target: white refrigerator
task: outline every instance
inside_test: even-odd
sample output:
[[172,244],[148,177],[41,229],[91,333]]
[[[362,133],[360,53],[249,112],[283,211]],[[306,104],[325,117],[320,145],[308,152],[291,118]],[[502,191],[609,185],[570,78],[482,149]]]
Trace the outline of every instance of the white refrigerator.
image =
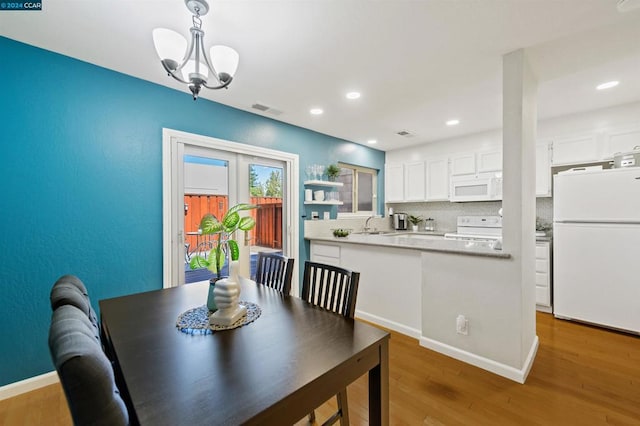
[[640,167],[619,169],[572,171],[562,172],[554,177],[553,208],[554,212],[553,239],[553,297],[554,315],[559,318],[572,319],[640,334]]

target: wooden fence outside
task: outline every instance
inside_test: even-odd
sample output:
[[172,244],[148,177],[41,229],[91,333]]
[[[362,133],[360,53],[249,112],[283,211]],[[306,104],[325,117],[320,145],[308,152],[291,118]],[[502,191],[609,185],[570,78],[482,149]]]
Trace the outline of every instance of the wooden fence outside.
[[[256,220],[256,226],[251,232],[254,239],[252,245],[281,249],[282,245],[282,199],[278,197],[250,197],[250,203],[258,205],[261,207],[250,211],[250,215]],[[185,233],[197,232],[202,218],[205,214],[210,213],[220,220],[228,208],[228,196],[212,195],[185,195],[184,202],[187,207],[185,211]],[[185,241],[192,249],[197,246],[198,239],[197,235],[186,235]]]

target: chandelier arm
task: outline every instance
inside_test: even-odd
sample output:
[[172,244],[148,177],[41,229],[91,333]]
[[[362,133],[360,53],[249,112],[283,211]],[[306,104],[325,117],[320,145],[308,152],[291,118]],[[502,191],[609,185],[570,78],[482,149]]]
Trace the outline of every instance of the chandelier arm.
[[163,60],[161,62],[164,68],[170,76],[171,76],[178,81],[185,84],[190,84],[190,82],[186,81],[179,77],[174,73],[180,71],[181,66],[180,68],[179,66],[176,70],[170,70]]
[[208,89],[212,89],[212,90],[225,88],[232,82],[233,78],[234,77],[230,77],[229,80],[223,83],[218,86],[210,86],[206,84],[203,83],[202,86],[207,88]]
[[194,40],[195,38],[193,33],[194,29],[197,31],[201,31],[191,27],[191,31],[192,35],[190,39],[184,56],[180,64],[176,69],[176,71],[181,71],[183,67],[187,64],[192,55],[194,47]]

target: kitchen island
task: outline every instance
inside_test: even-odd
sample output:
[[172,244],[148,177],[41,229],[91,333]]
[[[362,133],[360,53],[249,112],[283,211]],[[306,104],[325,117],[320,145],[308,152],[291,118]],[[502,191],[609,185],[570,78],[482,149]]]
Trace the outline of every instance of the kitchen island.
[[[514,266],[513,256],[506,250],[496,250],[491,242],[472,242],[446,239],[439,233],[396,232],[388,230],[377,234],[353,233],[342,239],[322,233],[305,232],[305,238],[310,241],[310,259],[314,261],[341,266],[361,273],[356,310],[356,317],[418,339],[421,345],[520,382],[526,377],[530,363],[524,369],[518,364],[521,350],[504,350],[510,347],[518,331],[510,317],[516,317],[522,306],[519,284],[504,278]],[[467,323],[466,335],[457,329],[457,320],[462,315]],[[537,339],[533,347],[521,348],[529,353],[524,356],[531,361],[537,349]]]

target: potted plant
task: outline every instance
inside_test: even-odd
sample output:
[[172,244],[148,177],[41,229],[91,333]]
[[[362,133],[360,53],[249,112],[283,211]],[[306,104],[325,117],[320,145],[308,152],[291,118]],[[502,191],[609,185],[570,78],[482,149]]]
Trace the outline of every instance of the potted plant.
[[201,268],[205,267],[215,274],[216,278],[211,279],[211,284],[208,298],[207,305],[211,311],[216,311],[216,307],[214,295],[214,286],[217,281],[221,279],[221,271],[225,264],[225,261],[228,257],[230,261],[230,268],[229,272],[231,273],[231,262],[236,262],[239,258],[239,247],[237,242],[233,238],[233,234],[239,230],[246,232],[254,228],[256,223],[251,216],[241,217],[238,212],[257,208],[259,206],[242,203],[230,208],[224,215],[220,222],[213,214],[208,213],[201,219],[200,226],[202,235],[215,235],[215,246],[209,251],[208,255],[203,256],[198,254],[192,257],[190,264],[191,269]]
[[420,216],[410,215],[408,217],[409,222],[412,224],[412,230],[414,231],[418,231],[418,226],[423,220],[424,219]]
[[326,169],[326,173],[329,181],[336,181],[337,178],[340,174],[341,169],[340,168],[337,164],[330,164]]

